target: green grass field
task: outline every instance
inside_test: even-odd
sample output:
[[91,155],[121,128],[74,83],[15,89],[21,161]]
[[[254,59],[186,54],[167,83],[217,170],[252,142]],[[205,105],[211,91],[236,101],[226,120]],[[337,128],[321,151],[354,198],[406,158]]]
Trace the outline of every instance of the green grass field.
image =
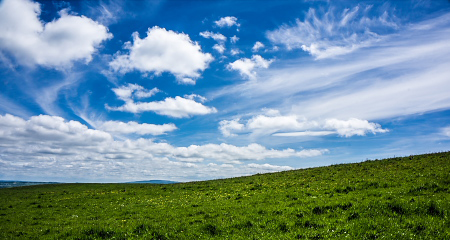
[[163,185],[143,184],[66,184],[33,186],[17,188],[0,189],[0,239],[212,239],[422,239],[450,239],[450,152],[380,160],[351,164],[346,164],[220,180]]

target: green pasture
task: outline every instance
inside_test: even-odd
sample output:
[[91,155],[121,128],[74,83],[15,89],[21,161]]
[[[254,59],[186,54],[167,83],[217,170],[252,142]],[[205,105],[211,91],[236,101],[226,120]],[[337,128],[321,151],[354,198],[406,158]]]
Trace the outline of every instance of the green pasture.
[[4,189],[0,189],[0,239],[444,239],[450,239],[450,153],[448,152],[338,165],[219,180],[162,185],[148,184],[65,184],[43,185]]

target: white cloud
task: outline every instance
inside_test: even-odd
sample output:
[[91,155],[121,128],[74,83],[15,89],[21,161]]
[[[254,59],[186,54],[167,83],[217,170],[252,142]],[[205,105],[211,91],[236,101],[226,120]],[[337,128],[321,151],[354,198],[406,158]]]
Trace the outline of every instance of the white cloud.
[[279,116],[281,115],[279,110],[270,108],[263,108],[262,111],[263,111],[265,116],[271,116],[269,117]]
[[215,41],[222,42],[226,41],[228,39],[225,36],[219,33],[215,33],[208,31],[203,31],[205,32],[201,32],[200,35],[201,36],[205,38],[211,38],[215,40]]
[[228,64],[227,67],[230,70],[235,70],[240,72],[241,76],[244,76],[251,80],[257,79],[256,78],[257,74],[254,70],[255,68],[262,69],[267,69],[274,60],[267,60],[263,58],[259,55],[253,55],[251,59],[245,58],[240,59]]
[[326,129],[335,129],[338,134],[342,136],[349,137],[354,135],[363,136],[370,132],[370,133],[374,134],[379,133],[385,133],[389,131],[386,129],[382,129],[380,125],[376,123],[371,123],[366,120],[362,120],[354,118],[350,118],[349,120],[344,121],[346,120],[330,119],[326,120],[324,127]]
[[257,135],[270,135],[282,137],[318,136],[324,136],[334,134],[346,137],[350,137],[355,135],[364,136],[368,133],[372,133],[372,134],[389,132],[387,129],[382,129],[379,124],[370,122],[354,118],[350,118],[349,120],[327,119],[324,121],[312,121],[305,118],[294,115],[281,115],[276,111],[268,109],[266,115],[260,114],[253,117],[245,121],[245,124],[240,123],[240,119],[230,120],[232,121],[224,120],[219,123],[219,129],[225,137],[234,136],[240,132],[250,132]]
[[107,26],[117,22],[122,18],[128,14],[130,14],[125,11],[124,6],[124,1],[120,0],[110,0],[106,1],[102,1],[98,2],[98,5],[94,2],[91,3],[94,5],[89,7],[89,15],[94,17],[93,18],[97,21]]
[[2,111],[22,117],[30,116],[31,114],[28,109],[27,109],[23,106],[17,104],[14,100],[4,96],[1,93],[0,95],[0,109],[2,109]]
[[[191,145],[186,147],[178,147],[162,142],[155,142],[149,139],[125,140],[114,140],[110,134],[103,131],[90,129],[86,126],[76,121],[67,121],[59,117],[43,115],[32,117],[27,120],[7,114],[0,116],[0,149],[1,163],[0,174],[4,176],[25,174],[30,177],[35,177],[45,172],[52,178],[77,178],[83,181],[107,179],[117,181],[124,179],[153,179],[157,178],[171,179],[175,178],[191,180],[201,178],[215,178],[219,176],[213,169],[230,169],[230,171],[222,172],[220,176],[226,177],[256,173],[255,169],[280,170],[285,167],[278,168],[273,165],[251,165],[247,167],[234,168],[232,164],[239,164],[243,161],[260,161],[268,159],[297,158],[313,157],[322,155],[327,150],[304,150],[298,151],[291,149],[276,150],[266,148],[258,144],[252,144],[242,147],[226,144]],[[126,123],[125,128],[132,132],[137,132],[142,130],[143,125]],[[225,163],[220,165],[216,162]]]
[[447,137],[450,137],[450,126],[448,127],[442,128],[441,131],[442,134]]
[[314,121],[309,121],[304,118],[299,118],[295,115],[285,116],[273,116],[257,115],[248,120],[246,124],[246,128],[257,134],[264,134],[266,135],[281,131],[287,131],[304,130],[315,129],[320,125]]
[[206,102],[207,100],[208,99],[200,95],[196,94],[191,94],[189,95],[184,95],[184,98],[194,100],[196,99],[202,103]]
[[[340,118],[344,116],[353,116],[358,118],[375,119],[379,119],[425,112],[433,110],[448,109],[450,106],[447,102],[450,98],[447,93],[450,89],[447,83],[448,75],[450,72],[446,66],[445,62],[450,63],[449,59],[431,66],[422,58],[422,64],[417,64],[403,65],[410,70],[406,72],[404,67],[399,69],[403,74],[386,79],[372,78],[366,79],[367,83],[372,79],[372,83],[351,92],[335,90],[324,93],[319,99],[308,99],[301,104],[305,107],[293,106],[293,111],[301,112],[313,117],[320,115],[335,116]],[[450,46],[448,46],[446,52],[446,47],[440,48],[438,56],[445,52],[450,53]],[[393,65],[388,68],[394,69]]]
[[220,44],[216,44],[213,46],[213,50],[214,49],[221,54],[223,54],[225,50],[226,50],[224,45]]
[[178,78],[177,81],[179,84],[188,85],[195,85],[196,83],[196,81],[195,80],[191,78],[184,77],[182,78]]
[[65,10],[59,11],[60,17],[48,23],[43,23],[39,18],[41,11],[39,4],[26,0],[5,0],[0,3],[0,50],[12,55],[16,60],[22,64],[32,66],[36,64],[51,67],[68,67],[75,61],[83,61],[88,63],[92,60],[92,56],[103,41],[112,38],[112,34],[108,32],[106,27],[84,16],[77,16],[71,15]]
[[216,21],[215,22],[216,25],[221,28],[226,27],[230,27],[234,25],[236,25],[238,27],[241,25],[238,23],[237,22],[238,19],[236,17],[232,16],[226,16],[228,17],[223,17]]
[[166,132],[170,132],[175,130],[178,128],[173,124],[167,124],[159,125],[143,123],[142,124],[132,121],[126,123],[119,121],[108,121],[101,123],[98,127],[100,130],[111,133],[123,134],[127,134],[150,135],[159,135],[166,134]]
[[135,102],[131,100],[126,101],[124,105],[117,107],[111,107],[107,105],[106,106],[107,109],[113,111],[119,111],[135,113],[139,113],[149,111],[155,112],[155,113],[176,118],[181,118],[190,117],[196,115],[203,115],[217,112],[216,108],[212,107],[208,107],[191,99],[182,98],[182,97],[177,96],[174,98],[167,98],[161,101],[145,102]]
[[236,134],[230,132],[233,132],[231,131],[238,132],[244,129],[245,125],[240,123],[239,124],[239,119],[235,119],[233,120],[224,120],[220,121],[219,125],[219,129],[224,136],[227,137],[232,136],[236,136]]
[[258,52],[259,50],[260,49],[265,47],[266,46],[262,43],[258,41],[257,41],[252,48],[253,53],[254,52]]
[[255,160],[261,160],[273,158],[277,159],[281,158],[296,157],[310,157],[322,155],[327,150],[306,150],[296,151],[292,149],[277,150],[273,149],[268,149],[263,146],[254,143],[247,146],[240,147],[223,143],[221,144],[209,144],[198,146],[196,145],[192,145],[188,147],[179,147],[174,150],[174,156],[178,158],[190,158],[194,157],[204,159],[217,159],[226,162],[231,162]]
[[26,144],[31,140],[36,141],[38,145],[41,142],[51,142],[59,145],[74,146],[88,146],[97,142],[109,141],[113,139],[110,134],[101,131],[89,129],[84,125],[76,121],[66,121],[60,117],[44,115],[34,116],[27,120],[8,114],[4,115],[0,115],[0,143],[8,145],[18,141],[25,141],[21,144]]
[[280,166],[268,164],[260,164],[252,163],[247,165],[248,167],[257,169],[261,170],[272,171],[284,171],[293,170],[293,168],[289,166]]
[[133,98],[138,98],[138,99],[150,97],[161,91],[157,88],[154,88],[150,90],[148,90],[141,86],[136,84],[129,84],[125,86],[121,86],[117,88],[113,88],[112,90],[116,95],[118,98],[124,101],[127,101]]
[[292,132],[278,133],[274,133],[273,136],[286,137],[296,137],[315,136],[324,136],[336,134],[336,132],[334,131],[305,131],[301,132]]
[[214,163],[211,163],[206,166],[208,166],[207,171],[215,174],[216,178],[223,178],[223,176],[228,176],[232,175],[239,176],[255,174],[283,171],[292,170],[295,168],[288,166],[281,166],[270,164],[264,163],[266,164],[258,164],[254,163],[246,164],[241,164],[237,166],[229,164],[223,164],[219,165]]
[[[279,61],[276,67],[272,67],[259,77],[257,82],[248,81],[244,83],[240,83],[211,95],[212,97],[241,96],[240,107],[244,109],[253,109],[269,105],[290,114],[306,117],[311,120],[324,119],[334,119],[346,120],[353,118],[375,122],[379,120],[450,109],[450,85],[447,80],[450,75],[450,44],[448,37],[450,30],[450,14],[443,14],[427,21],[412,23],[397,33],[382,39],[370,48],[361,48],[354,52],[351,57],[321,61],[307,61],[301,57],[287,61]],[[224,107],[223,112],[231,111]]]
[[8,129],[3,129],[3,127],[14,128],[20,128],[26,125],[26,121],[23,119],[19,117],[11,115],[12,114],[6,114],[4,115],[0,115],[0,126],[2,126],[2,130],[10,130]]
[[187,34],[179,33],[156,26],[147,30],[147,36],[142,40],[137,32],[133,33],[133,42],[127,42],[124,47],[128,51],[128,54],[117,53],[109,64],[112,70],[116,72],[125,73],[137,70],[146,73],[152,72],[158,75],[164,72],[168,72],[174,75],[180,83],[186,83],[191,84],[196,79],[200,77],[200,73],[206,69],[213,58],[210,53],[203,53],[199,44],[192,41]]
[[230,54],[231,52],[231,55],[235,56],[233,55],[237,55],[241,53],[242,53],[242,51],[238,49],[231,49]]
[[112,89],[112,90],[120,100],[125,101],[124,105],[117,107],[104,106],[109,110],[114,111],[119,111],[135,113],[150,111],[154,112],[160,115],[164,115],[177,118],[189,117],[195,115],[203,115],[218,112],[214,107],[208,107],[194,100],[198,98],[200,102],[204,102],[208,99],[196,94],[187,95],[183,98],[178,96],[174,98],[167,98],[161,101],[145,102],[135,102],[133,99],[148,98],[161,91],[157,88],[155,88],[148,90],[137,84],[129,84],[127,85]]
[[201,36],[205,38],[211,38],[218,42],[218,44],[213,45],[213,49],[220,53],[221,54],[223,54],[226,49],[224,43],[227,39],[225,36],[219,33],[215,33],[208,31],[203,31],[205,32],[201,32],[200,35]]
[[385,32],[391,30],[395,30],[399,27],[392,16],[386,12],[381,16],[371,18],[367,17],[367,11],[361,10],[358,5],[352,9],[344,9],[339,15],[332,9],[324,13],[319,13],[314,9],[310,8],[303,21],[297,19],[295,26],[284,25],[275,30],[267,32],[266,36],[272,43],[285,45],[289,49],[299,48],[307,52],[318,59],[330,58],[350,53],[360,48],[370,46],[382,38],[377,32]]
[[234,36],[230,38],[230,42],[234,44],[239,40],[239,36],[238,38],[235,34]]

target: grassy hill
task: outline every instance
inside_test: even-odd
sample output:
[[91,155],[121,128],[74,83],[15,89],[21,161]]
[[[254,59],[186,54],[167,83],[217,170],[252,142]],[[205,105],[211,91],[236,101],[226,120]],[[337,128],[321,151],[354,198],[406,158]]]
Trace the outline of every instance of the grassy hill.
[[5,189],[0,189],[0,239],[211,239],[344,239],[450,239],[450,152],[330,166],[221,180],[164,185],[142,184],[69,184],[47,185]]

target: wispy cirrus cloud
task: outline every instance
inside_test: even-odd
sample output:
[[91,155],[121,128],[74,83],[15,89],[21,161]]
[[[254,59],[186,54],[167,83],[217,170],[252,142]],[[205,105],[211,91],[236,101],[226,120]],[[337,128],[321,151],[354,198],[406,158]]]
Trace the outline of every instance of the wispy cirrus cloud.
[[96,2],[92,1],[88,8],[89,8],[89,12],[93,19],[94,19],[102,24],[107,26],[118,22],[120,18],[122,18],[130,14],[125,9],[126,2],[122,0],[108,0]]
[[30,110],[28,110],[22,106],[15,103],[14,100],[0,94],[0,109],[4,112],[8,113],[13,114],[20,117],[26,117],[30,115],[31,115],[29,111]]
[[[302,116],[315,121],[319,119],[334,119],[346,120],[353,118],[371,121],[450,108],[450,99],[448,93],[450,89],[448,82],[450,58],[450,46],[447,37],[450,32],[450,14],[443,14],[436,17],[404,27],[397,33],[384,38],[370,48],[361,48],[353,52],[350,57],[343,59],[324,59],[312,62],[300,57],[296,60],[284,61],[278,61],[277,66],[264,71],[264,75],[258,77],[258,82],[247,82],[218,92],[209,97],[242,96],[242,108],[261,108],[269,105],[293,115]],[[247,96],[252,96],[249,102]]]
[[381,39],[384,32],[399,29],[399,24],[394,16],[386,11],[382,14],[378,16],[369,16],[372,6],[359,5],[352,8],[347,8],[339,12],[330,7],[326,12],[319,12],[311,7],[306,14],[304,20],[296,19],[295,25],[284,25],[275,30],[267,32],[266,36],[272,43],[284,45],[289,49],[299,48],[309,53],[317,59],[321,59],[333,57],[350,53],[362,47],[367,47],[372,45]]

